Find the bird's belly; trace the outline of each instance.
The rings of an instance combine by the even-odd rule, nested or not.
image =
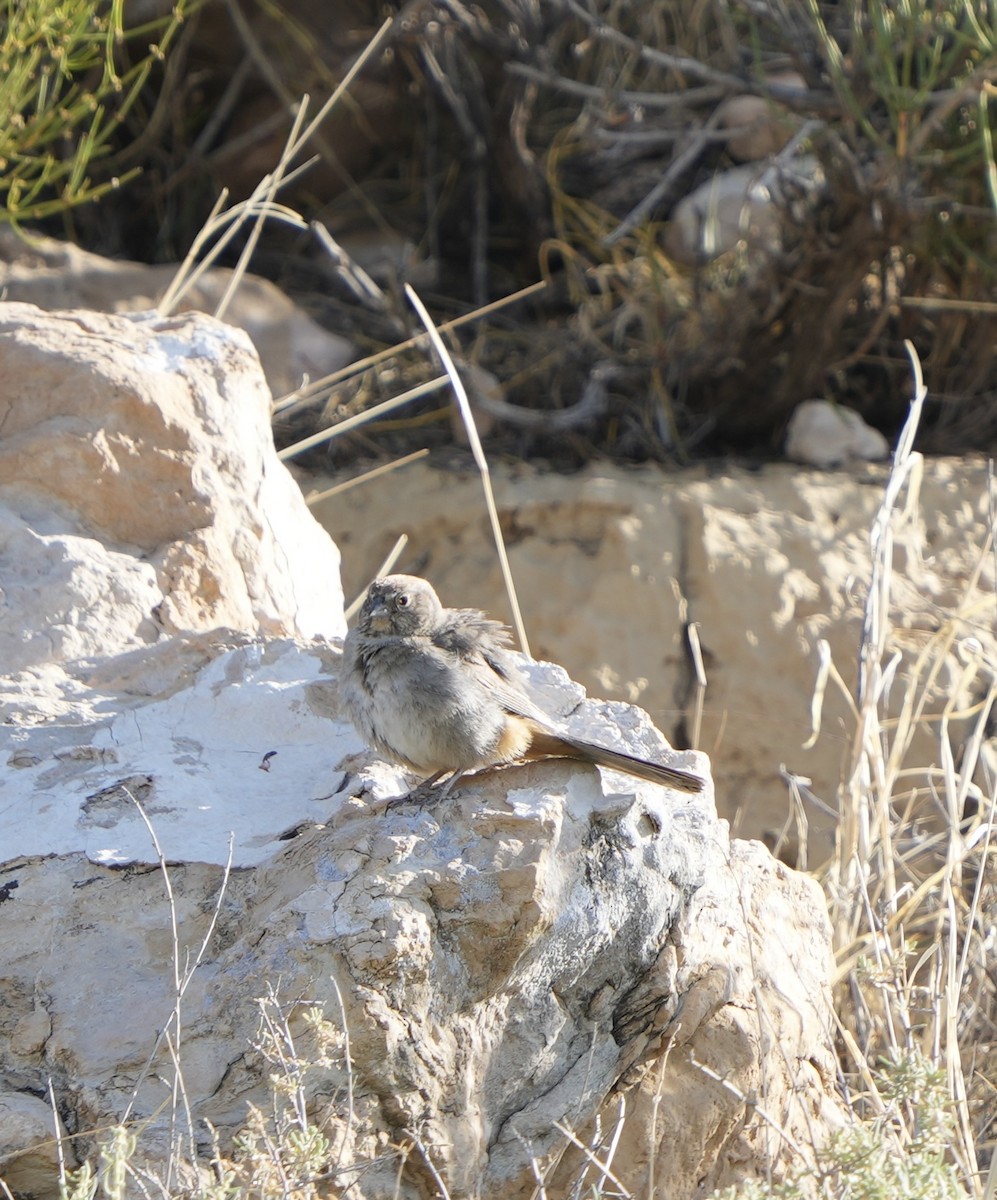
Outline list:
[[[495,705],[457,693],[447,686],[447,677],[426,679],[424,671],[415,678],[394,679],[391,686],[377,688],[372,725],[373,740],[380,752],[422,773],[474,769],[496,761],[495,750],[503,735],[506,715]]]

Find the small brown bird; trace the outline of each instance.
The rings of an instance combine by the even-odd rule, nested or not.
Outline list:
[[[568,758],[610,768],[685,792],[701,792],[705,783],[699,776],[574,737],[530,699],[523,687],[512,654],[508,651],[509,631],[477,610],[444,608],[429,582],[415,576],[389,575],[372,582],[355,628],[346,636],[343,653],[343,692],[347,709],[360,736],[387,758],[428,776],[424,787],[453,772],[440,794],[445,796],[464,773],[482,768],[547,758]]]

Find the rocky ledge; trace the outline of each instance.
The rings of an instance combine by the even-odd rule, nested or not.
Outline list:
[[[543,1179],[547,1196],[566,1196],[584,1171],[601,1178],[575,1138],[635,1194],[663,1188],[676,1200],[754,1176],[778,1177],[836,1123],[830,1001],[830,933],[820,889],[752,843],[732,841],[710,794],[691,798],[578,764],[543,762],[467,780],[455,795],[431,807],[384,808],[412,780],[367,752],[342,716],[336,683],[343,610],[336,548],[314,522],[271,447],[266,386],[248,338],[208,319],[45,314],[25,304],[0,305],[0,361],[7,383],[0,422],[0,714],[0,995],[0,1174],[15,1192],[46,1197],[59,1187],[53,1128],[61,1130],[68,1166],[93,1154],[106,1127],[122,1120],[136,1133],[136,1156],[152,1171],[183,1147],[190,1166],[230,1152],[251,1105],[268,1106],[274,1068],[259,1030],[262,1003],[310,1123],[328,1139],[328,1170],[358,1197],[424,1196],[437,1175],[452,1197],[528,1197]],[[637,752],[668,752],[648,717],[630,705],[593,702],[556,667],[532,665],[533,683],[580,733],[613,734]],[[317,1008],[337,1033],[332,1048],[315,1046]],[[678,763],[709,774],[705,757],[687,753]]]

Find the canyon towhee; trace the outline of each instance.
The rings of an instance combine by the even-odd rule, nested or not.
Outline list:
[[[355,627],[346,637],[343,650],[343,694],[348,712],[359,734],[384,757],[428,776],[427,787],[449,771],[453,773],[440,794],[446,796],[461,775],[470,770],[553,757],[579,760],[614,769],[685,792],[701,792],[705,781],[693,774],[576,738],[532,701],[521,683],[513,655],[507,649],[509,631],[477,610],[444,608],[428,581],[408,575],[391,575],[373,581]]]

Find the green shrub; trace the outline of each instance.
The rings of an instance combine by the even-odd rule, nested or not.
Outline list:
[[[124,31],[124,0],[102,3],[91,0],[6,0],[0,25],[0,219],[15,224],[36,221],[101,196],[137,173],[138,168],[95,184],[88,174],[91,163],[107,152],[112,137],[136,99],[155,63],[161,60],[184,15],[185,0],[179,0],[171,17]],[[157,32],[160,36],[140,61],[119,74],[115,56],[126,38],[145,38]]]

